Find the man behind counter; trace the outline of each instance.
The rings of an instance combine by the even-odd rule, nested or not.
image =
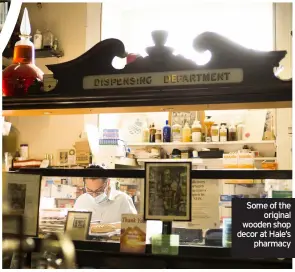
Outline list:
[[[126,193],[116,190],[111,192],[112,197],[110,197],[111,188],[110,185],[110,180],[107,178],[98,178],[92,177],[84,179],[85,193],[78,197],[74,205],[74,209],[79,210],[86,210],[92,212],[92,221],[98,220],[102,223],[110,223],[121,222],[121,214],[138,214],[132,200]],[[95,166],[95,168],[104,169],[101,167]]]

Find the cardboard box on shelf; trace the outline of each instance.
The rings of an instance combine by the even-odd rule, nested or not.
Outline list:
[[[84,141],[79,141],[75,143],[76,157],[76,164],[89,164],[90,162],[90,155],[91,153],[89,144],[87,140],[82,140]]]

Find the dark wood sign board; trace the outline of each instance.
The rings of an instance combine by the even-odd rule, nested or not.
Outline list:
[[[152,36],[155,45],[146,49],[148,57],[138,57],[135,61],[128,64],[121,70],[116,69],[111,65],[114,57],[125,58],[126,54],[124,44],[118,39],[108,39],[100,42],[78,58],[64,63],[46,66],[52,71],[57,84],[51,92],[39,92],[23,97],[3,97],[3,110],[34,109],[99,108],[104,108],[177,105],[243,103],[283,101],[292,101],[292,80],[283,81],[274,76],[274,68],[279,66],[279,62],[285,57],[287,51],[275,51],[267,52],[257,51],[245,48],[218,34],[210,32],[205,32],[196,37],[191,45],[197,52],[211,51],[212,59],[205,65],[198,65],[193,61],[178,55],[174,55],[172,48],[165,46],[168,34],[164,31],[153,31]]]

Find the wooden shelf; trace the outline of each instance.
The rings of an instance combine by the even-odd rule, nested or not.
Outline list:
[[[204,159],[200,158],[182,159],[156,159],[150,158],[152,159],[137,159],[138,162],[191,162],[194,164],[201,164],[218,162],[222,163],[223,158],[214,158]],[[256,157],[258,158],[254,158],[254,161],[274,160],[276,160],[276,157]]]
[[[43,58],[56,57],[58,58],[63,56],[64,55],[62,51],[58,50],[57,51],[48,49],[39,49],[35,50],[35,58]],[[5,48],[2,54],[3,57],[10,59],[13,57],[13,48]]]
[[[275,144],[275,140],[271,140],[269,141],[237,141],[217,142],[209,142],[211,143],[203,142],[172,142],[162,143],[134,142],[127,142],[127,145],[130,146],[177,146],[205,146],[228,145],[244,145],[263,144]]]
[[[2,116],[32,116],[55,115],[84,114],[95,114],[118,113],[128,113],[151,112],[187,111],[221,110],[251,109],[272,108],[288,108],[292,107],[292,101],[288,102],[275,102],[241,103],[219,104],[206,104],[184,105],[148,106],[108,106],[103,106],[101,102],[97,102],[93,101],[85,102],[85,98],[80,97],[76,98],[72,96],[70,97],[54,96],[50,97],[50,91],[49,94],[45,93],[37,97],[31,96],[12,98],[14,97],[3,97],[3,107]]]

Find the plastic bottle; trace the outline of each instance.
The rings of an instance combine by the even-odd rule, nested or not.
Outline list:
[[[241,122],[240,121],[237,127],[237,139],[238,141],[242,141],[244,137],[245,125]]]
[[[142,141],[145,142],[149,142],[149,129],[147,125],[147,123],[146,123],[143,129],[142,134]]]
[[[211,128],[211,134],[212,142],[219,142],[219,127],[217,123],[214,123],[212,127]]]
[[[221,123],[220,130],[220,134],[219,132],[220,136],[220,142],[226,142],[228,137],[228,131],[226,123]]]
[[[171,142],[171,127],[169,125],[168,120],[166,120],[166,124],[163,128],[163,142]]]
[[[191,128],[190,128],[188,123],[186,122],[184,127],[182,131],[182,139],[183,137],[182,141],[185,142],[191,142]]]
[[[181,142],[182,138],[182,132],[181,134],[182,130],[181,125],[180,125],[176,123],[176,125],[175,123],[172,127],[172,141],[175,142]]]
[[[202,127],[199,121],[197,120],[195,120],[192,126],[192,142],[201,142],[202,140]]]

